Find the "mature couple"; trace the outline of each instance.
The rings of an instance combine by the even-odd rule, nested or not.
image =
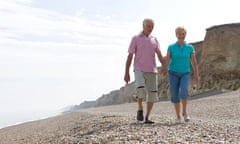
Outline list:
[[[162,63],[161,74],[165,75],[168,74],[170,89],[171,101],[174,105],[175,110],[176,114],[176,123],[181,123],[181,115],[187,123],[190,119],[187,112],[188,84],[189,86],[190,77],[191,63],[193,66],[195,83],[199,82],[198,68],[195,53],[193,46],[185,42],[186,33],[186,29],[183,27],[177,27],[175,31],[177,39],[177,41],[169,46],[167,52],[166,58],[163,58],[160,50],[159,43],[156,38],[150,35],[154,27],[154,21],[151,19],[144,19],[143,24],[143,31],[139,34],[133,37],[130,44],[128,51],[128,55],[126,65],[124,79],[127,84],[130,80],[129,69],[132,62],[134,56],[134,63],[135,85],[138,99],[138,103],[137,120],[140,121],[146,120],[143,122],[150,124],[155,123],[148,118],[152,109],[153,105],[157,100],[158,94],[158,89],[157,68],[155,60],[155,54],[157,54],[158,60]],[[142,103],[144,98],[146,98],[146,107],[145,120],[144,118],[143,107]],[[181,108],[180,101],[182,105],[182,114],[180,106]]]

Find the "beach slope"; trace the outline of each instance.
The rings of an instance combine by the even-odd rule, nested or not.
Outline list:
[[[215,95],[214,96],[194,98],[189,101],[189,113],[191,117],[191,121],[187,123],[175,124],[175,115],[173,105],[168,101],[162,101],[155,104],[150,119],[156,122],[151,125],[136,121],[136,103],[131,103],[95,108],[87,109],[79,111],[66,113],[59,116],[49,118],[0,129],[0,144],[66,144],[105,143],[110,143],[114,144],[119,143],[196,143],[240,143],[240,90]]]

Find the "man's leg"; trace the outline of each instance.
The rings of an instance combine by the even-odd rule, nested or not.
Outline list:
[[[152,108],[154,104],[153,102],[147,102],[147,107],[146,118],[148,118],[151,112]]]
[[[148,92],[148,96],[146,105],[147,109],[147,111],[145,117],[145,123],[149,123],[150,124],[155,123],[153,121],[149,120],[149,117],[153,107],[155,100],[156,102],[157,96],[157,91],[150,91],[152,92]]]
[[[143,72],[136,70],[135,73],[135,85],[137,94],[138,102],[137,120],[139,121],[143,121],[144,120],[143,111],[143,107],[142,103],[144,98],[145,98],[146,94],[145,89],[145,79],[143,75]]]
[[[138,110],[143,110],[143,106],[142,103],[143,99],[142,98],[138,98]]]
[[[137,118],[138,121],[143,121],[144,120],[143,111],[143,104],[142,106],[143,98],[144,98],[146,94],[145,89],[144,87],[141,87],[137,88],[138,101],[138,105]]]
[[[148,92],[147,95],[147,100],[146,98],[147,103],[146,104],[147,110],[145,118],[145,123],[154,123],[154,122],[149,120],[149,117],[153,107],[154,103],[155,102],[157,101],[158,93],[158,83],[157,74],[155,73],[145,73],[146,80],[147,92]]]

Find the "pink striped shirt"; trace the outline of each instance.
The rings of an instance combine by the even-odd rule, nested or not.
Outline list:
[[[134,59],[134,70],[139,70],[145,72],[152,72],[156,73],[157,72],[157,68],[155,58],[155,53],[160,52],[160,48],[159,43],[156,38],[150,35],[148,37],[141,32],[141,33],[133,37],[130,44],[128,51],[130,53],[135,54]]]

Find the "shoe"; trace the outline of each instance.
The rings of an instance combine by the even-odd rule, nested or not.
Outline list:
[[[146,118],[144,123],[147,124],[153,124],[154,122],[150,120],[147,119],[149,118]]]
[[[190,121],[190,117],[186,114],[183,114],[184,120],[185,122],[189,122]]]
[[[181,119],[179,117],[177,120],[176,118],[175,124],[180,124],[181,123]]]
[[[144,110],[138,110],[137,113],[137,120],[139,121],[143,121],[144,120],[143,111]]]

